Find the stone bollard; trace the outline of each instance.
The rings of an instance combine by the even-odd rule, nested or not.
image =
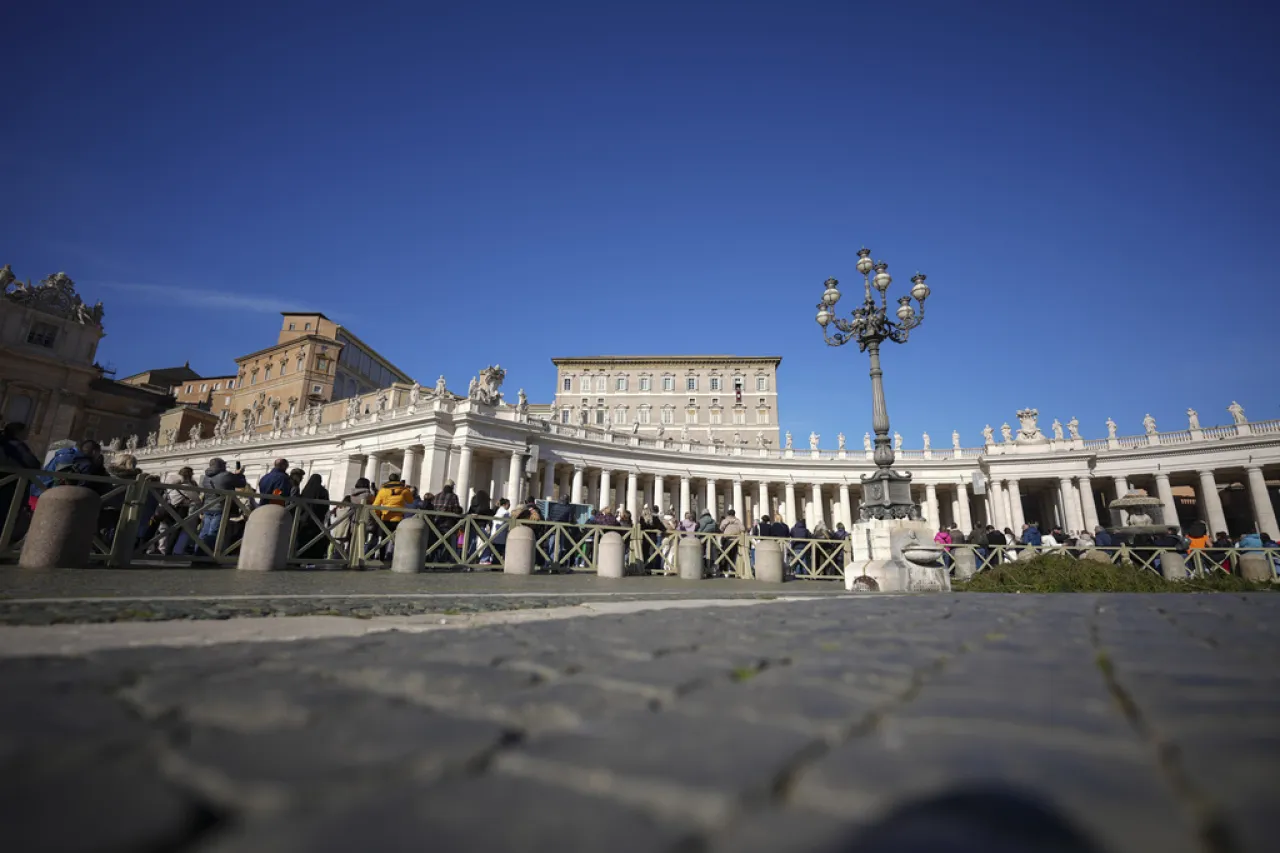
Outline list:
[[[1186,559],[1180,553],[1169,551],[1161,551],[1159,554],[1162,577],[1167,581],[1187,581]]]
[[[679,539],[677,551],[677,559],[680,577],[685,580],[703,580],[703,542],[696,537],[689,536]]]
[[[970,548],[957,547],[953,549],[952,554],[954,577],[958,580],[967,580],[975,575],[977,566],[976,551]]]
[[[1274,580],[1275,576],[1271,561],[1266,553],[1261,552],[1253,553],[1246,551],[1240,551],[1238,561],[1240,576],[1245,580],[1257,582],[1270,582]]]
[[[259,506],[249,514],[241,543],[237,568],[241,570],[258,571],[282,570],[287,568],[293,517],[283,505],[267,503]]]
[[[603,578],[620,578],[624,577],[623,542],[621,535],[613,530],[603,534],[598,544],[597,576]]]
[[[785,578],[782,556],[782,549],[779,542],[774,541],[759,541],[755,549],[755,575],[757,580],[769,583],[782,583]]]
[[[24,540],[19,560],[19,567],[29,569],[84,568],[88,566],[101,506],[101,498],[94,490],[81,486],[58,486],[41,493],[33,518]]]
[[[516,575],[529,575],[533,573],[536,542],[535,534],[532,528],[528,526],[515,526],[508,532],[504,560],[504,573]]]
[[[403,518],[397,526],[394,535],[394,544],[391,571],[398,573],[419,573],[424,568],[428,543],[426,520],[418,514]]]

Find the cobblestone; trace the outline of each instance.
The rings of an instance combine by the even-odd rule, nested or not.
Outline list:
[[[1057,847],[1063,851],[1247,853],[1269,849],[1280,762],[1280,668],[1267,642],[1280,611],[1276,596],[964,596],[823,599],[748,607],[671,610],[447,631],[169,649],[148,647],[70,657],[0,657],[0,815],[14,849],[215,851],[374,850],[736,851],[886,851],[945,838],[978,852]]]

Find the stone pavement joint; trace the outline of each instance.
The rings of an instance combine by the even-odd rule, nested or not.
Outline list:
[[[16,849],[216,851],[483,850],[882,852],[901,829],[893,814],[917,815],[906,822],[984,852],[1031,819],[1061,823],[1073,849],[1124,853],[1250,853],[1269,849],[1280,758],[1280,719],[1274,714],[1280,665],[1255,647],[1280,612],[1272,596],[989,596],[967,594],[603,613],[588,619],[514,621],[455,630],[170,648],[157,647],[0,659],[0,816]]]

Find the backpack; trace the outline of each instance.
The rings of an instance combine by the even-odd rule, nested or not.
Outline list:
[[[77,447],[65,447],[56,451],[43,470],[56,473],[74,471],[74,463],[78,454]],[[38,477],[39,481],[47,488],[54,485],[56,478],[49,475],[49,477]]]

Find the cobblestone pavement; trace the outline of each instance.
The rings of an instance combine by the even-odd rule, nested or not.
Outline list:
[[[1208,851],[1272,851],[1275,793],[1280,785],[1280,667],[1277,663],[1278,597],[1257,595],[965,595],[801,601],[504,625],[444,633],[225,645],[185,650],[145,648],[66,658],[0,660],[0,823],[13,850],[298,851],[735,851]]]
[[[429,573],[406,575],[383,571],[354,572],[338,571],[241,572],[231,569],[167,569],[26,571],[0,567],[0,624],[41,625],[74,622],[149,621],[177,619],[226,619],[236,617],[320,615],[352,616],[361,618],[442,613],[455,614],[567,606],[591,601],[697,598],[768,598],[785,596],[844,594],[843,587],[833,582],[791,583],[784,587],[752,581],[716,579],[692,583],[675,578],[655,576],[611,580],[584,573],[561,575],[510,576],[499,573]]]

